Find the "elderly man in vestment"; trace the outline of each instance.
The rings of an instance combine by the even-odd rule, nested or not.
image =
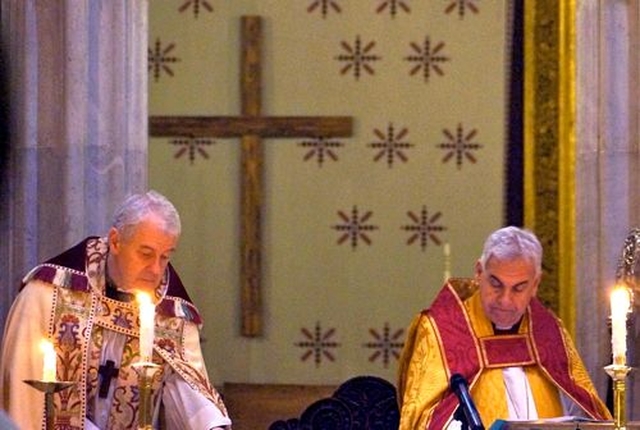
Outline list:
[[[583,416],[599,420],[611,419],[611,415],[598,395],[573,343],[560,320],[542,305],[536,295],[541,276],[542,248],[537,238],[529,231],[515,227],[505,227],[492,233],[485,242],[482,255],[475,264],[475,279],[450,278],[430,307],[417,315],[411,323],[400,362],[398,387],[401,412],[400,429],[442,429],[458,422],[465,423],[466,419],[458,400],[450,386],[451,375],[460,374],[468,382],[470,393],[482,421],[487,427],[497,420],[534,420],[568,415]]]
[[[140,393],[137,374],[132,365],[140,361],[140,319],[135,294],[146,291],[155,303],[155,336],[150,359],[160,369],[152,383],[152,405],[154,424],[173,429],[229,429],[232,422],[219,395],[209,382],[200,347],[199,332],[202,321],[169,260],[177,245],[181,229],[179,216],[173,205],[159,193],[151,191],[129,197],[117,211],[107,237],[91,237],[30,271],[24,279],[23,287],[11,308],[6,324],[0,367],[0,405],[23,430],[44,428],[44,395],[22,381],[41,379],[43,374],[43,354],[38,347],[42,339],[51,340],[56,354],[56,380],[74,382],[72,386],[54,395],[55,428],[76,429],[138,429],[140,406]]]

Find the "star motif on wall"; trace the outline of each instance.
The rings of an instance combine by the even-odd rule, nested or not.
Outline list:
[[[340,237],[337,242],[340,245],[350,239],[352,249],[356,250],[359,240],[364,241],[367,245],[371,245],[372,242],[367,233],[378,229],[376,225],[367,224],[367,222],[372,215],[372,211],[367,211],[360,217],[357,206],[353,206],[351,213],[351,217],[342,211],[338,211],[338,216],[345,222],[342,224],[338,224],[331,227],[334,229],[343,233]]]
[[[191,164],[193,164],[197,153],[207,160],[210,156],[204,147],[214,144],[214,140],[207,138],[203,138],[185,137],[187,138],[172,139],[171,144],[181,147],[174,155],[174,158],[180,158],[187,153]]]
[[[388,9],[390,14],[392,18],[396,18],[395,17],[398,12],[398,8],[407,13],[411,13],[411,10],[407,0],[380,0],[380,4],[376,9],[376,13],[380,14],[381,13]]]
[[[206,0],[187,0],[178,9],[180,14],[189,8],[193,8],[194,16],[197,20],[200,10],[200,6],[201,7],[209,12],[213,12],[213,6]]]
[[[374,134],[381,140],[377,142],[370,142],[367,146],[379,150],[373,160],[377,162],[386,155],[388,167],[391,168],[395,157],[406,163],[408,159],[402,150],[404,150],[414,146],[413,144],[401,140],[408,134],[407,128],[403,128],[398,132],[394,129],[393,124],[389,122],[386,135],[378,129],[373,130]]]
[[[445,13],[449,14],[454,11],[457,10],[459,18],[463,19],[467,9],[474,13],[479,13],[479,9],[476,3],[480,0],[456,0],[450,2],[446,8]]]
[[[341,42],[341,46],[346,53],[336,56],[335,59],[346,64],[342,68],[339,72],[343,75],[352,70],[357,81],[361,75],[361,71],[364,70],[372,76],[375,72],[370,63],[380,60],[382,57],[371,53],[371,52],[375,46],[375,41],[372,41],[363,46],[359,35],[357,35],[353,46],[344,41]]]
[[[320,10],[323,18],[327,16],[330,8],[336,12],[340,14],[342,10],[337,0],[313,0],[307,9],[307,13],[311,13],[318,9]]]
[[[411,41],[410,46],[418,55],[410,55],[405,57],[405,60],[416,64],[410,71],[411,77],[421,71],[422,71],[425,82],[428,82],[432,70],[438,75],[443,76],[444,72],[441,67],[441,64],[450,60],[447,56],[442,55],[440,52],[445,46],[444,42],[438,42],[433,48],[429,36],[426,36],[424,41],[422,47],[417,43]]]
[[[419,216],[412,211],[408,211],[407,214],[414,224],[403,225],[400,229],[413,233],[407,240],[407,245],[411,245],[419,240],[422,251],[426,250],[429,241],[432,241],[436,245],[442,244],[437,234],[438,233],[446,230],[447,228],[441,225],[436,224],[442,215],[441,212],[437,212],[433,215],[429,216],[426,206],[423,206]]]
[[[338,159],[337,155],[333,149],[345,146],[342,142],[335,140],[329,140],[323,137],[320,137],[315,139],[301,142],[298,145],[305,148],[309,148],[309,151],[305,155],[303,159],[307,161],[314,157],[315,157],[320,167],[321,167],[325,159],[325,155],[333,161],[337,161]]]
[[[475,128],[465,134],[463,129],[463,125],[459,122],[455,134],[444,128],[443,133],[448,140],[449,141],[438,144],[437,147],[446,151],[447,151],[442,160],[443,164],[447,162],[455,155],[457,168],[461,169],[463,161],[465,158],[472,163],[476,163],[477,160],[472,152],[478,150],[484,146],[482,144],[473,142],[473,138],[478,134]]]
[[[370,362],[376,362],[380,357],[385,368],[388,368],[389,363],[392,356],[397,360],[399,359],[401,351],[404,345],[403,339],[404,329],[397,329],[391,335],[390,330],[389,323],[386,322],[380,334],[376,329],[370,328],[369,331],[374,340],[363,345],[366,348],[374,350],[369,359]]]
[[[305,327],[301,328],[301,332],[305,340],[294,343],[295,346],[306,349],[302,356],[300,357],[301,361],[306,361],[313,356],[316,367],[319,367],[324,357],[330,361],[335,361],[335,357],[333,354],[332,349],[338,348],[340,344],[332,339],[337,331],[333,328],[323,331],[322,332],[320,322],[317,322],[313,332]]]
[[[154,49],[148,48],[148,70],[149,72],[153,71],[154,80],[157,82],[159,80],[161,72],[163,71],[170,76],[174,76],[173,70],[169,66],[173,63],[179,62],[181,60],[174,56],[167,55],[175,48],[175,44],[172,43],[163,48],[159,38],[157,38]]]

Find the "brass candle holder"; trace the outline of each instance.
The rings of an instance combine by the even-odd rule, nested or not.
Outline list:
[[[53,394],[66,389],[76,384],[72,381],[54,381],[32,380],[24,380],[24,382],[45,394],[45,404],[46,430],[53,430],[55,422],[55,410],[53,402]]]
[[[153,426],[153,405],[152,401],[153,391],[152,384],[155,377],[160,368],[160,366],[152,362],[137,362],[132,365],[138,376],[140,402],[138,420],[138,430],[152,430]]]
[[[628,373],[633,369],[623,364],[612,364],[604,367],[604,369],[613,381],[613,406],[614,424],[616,430],[626,430],[626,380]]]

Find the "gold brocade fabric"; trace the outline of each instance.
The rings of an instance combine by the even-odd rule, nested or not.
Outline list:
[[[532,348],[531,355],[526,354],[514,355],[520,360],[493,367],[486,360],[480,339],[493,337],[493,329],[491,323],[484,315],[478,294],[472,294],[470,298],[458,302],[461,309],[462,324],[471,328],[472,337],[476,340],[470,354],[475,355],[479,371],[476,378],[470,381],[470,390],[484,424],[488,426],[498,419],[508,418],[507,395],[501,368],[510,365],[523,366],[532,389],[539,418],[559,416],[563,414],[558,390],[564,391],[573,400],[588,393],[588,408],[597,411],[596,418],[610,419],[610,415],[598,397],[587,373],[565,330],[561,329],[562,342],[554,347],[555,351],[545,349],[542,354],[566,353],[569,359],[570,375],[561,375],[563,381],[554,379],[550,372],[538,364],[540,357],[535,340],[529,335]],[[450,400],[449,379],[452,373],[459,370],[449,368],[449,362],[443,348],[444,343],[430,309],[415,316],[409,329],[404,351],[400,360],[398,389],[401,406],[400,430],[436,428],[449,423],[453,416],[453,409],[445,420],[433,418],[441,403]],[[529,311],[520,326],[520,335],[528,335],[531,321]],[[565,380],[575,381],[575,386],[562,388]],[[531,356],[535,360],[534,364],[527,362]],[[464,341],[461,336],[454,344]],[[576,388],[583,391],[574,392]]]

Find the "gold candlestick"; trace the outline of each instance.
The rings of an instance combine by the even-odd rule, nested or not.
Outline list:
[[[152,400],[153,390],[152,385],[154,377],[160,369],[160,366],[151,362],[140,362],[132,364],[132,365],[138,376],[139,386],[139,392],[140,402],[138,420],[138,430],[152,430],[153,426],[153,405]]]
[[[614,421],[615,429],[620,430],[626,430],[626,380],[627,374],[633,369],[623,364],[611,364],[604,368],[606,372],[613,380],[613,389],[614,399],[613,397]]]
[[[45,404],[46,430],[53,430],[55,422],[55,409],[53,403],[53,394],[68,388],[76,383],[72,381],[54,381],[32,380],[24,380],[24,382],[45,394]]]

